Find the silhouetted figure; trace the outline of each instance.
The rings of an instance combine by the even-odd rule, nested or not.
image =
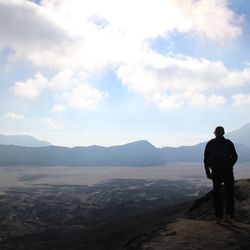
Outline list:
[[[225,220],[232,223],[234,216],[234,182],[233,167],[236,162],[238,158],[234,145],[232,142],[224,137],[224,128],[220,126],[214,130],[215,138],[209,141],[205,147],[204,158],[204,162],[207,178],[212,179],[213,183],[213,199],[216,218],[217,222],[221,221],[223,217],[223,208],[222,204],[221,195],[222,183],[224,183],[226,198]]]

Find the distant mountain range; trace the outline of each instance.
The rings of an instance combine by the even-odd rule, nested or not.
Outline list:
[[[51,144],[45,141],[39,140],[31,136],[27,135],[0,135],[0,144],[3,145],[12,145],[21,146],[32,147],[36,147],[51,146]]]
[[[248,123],[246,124],[240,128],[231,132],[226,134],[227,138],[231,139],[232,141],[236,143],[240,143],[250,148],[250,123]]]
[[[201,143],[193,146],[169,147],[157,148],[147,141],[139,141],[119,146],[105,147],[99,146],[79,147],[69,148],[65,147],[51,146],[49,143],[37,140],[34,137],[24,136],[22,141],[20,137],[12,137],[13,141],[0,146],[0,166],[12,166],[20,165],[43,166],[127,166],[154,166],[177,162],[203,162],[203,154],[206,142]],[[239,162],[250,162],[250,124],[247,124],[239,129],[227,134],[226,137],[232,139],[234,143],[239,156]],[[18,146],[17,141],[20,145],[21,141],[26,143],[26,146]],[[4,144],[3,141],[4,136],[0,136],[0,144]],[[19,138],[15,142],[14,138]]]
[[[10,145],[0,145],[0,165],[21,165],[44,166],[54,166],[58,165],[71,166],[149,166],[160,165],[164,163],[164,160],[159,150],[146,141],[140,141],[120,146],[106,147],[97,146],[83,147],[77,147],[71,148],[54,146],[42,147],[26,147]]]

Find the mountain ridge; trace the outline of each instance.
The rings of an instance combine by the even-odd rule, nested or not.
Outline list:
[[[23,146],[30,147],[51,146],[55,146],[52,144],[44,140],[40,140],[35,138],[35,137],[28,135],[1,135],[0,133],[0,145],[10,145]],[[250,122],[245,124],[239,128],[232,131],[226,133],[226,138],[231,139],[234,143],[238,144],[242,144],[249,148],[250,150]],[[133,141],[125,144],[120,145],[104,146],[100,145],[78,146],[74,146],[70,148],[87,147],[100,147],[104,148],[117,147],[127,145],[132,145],[135,143],[140,143],[147,144],[150,146],[156,147],[152,144],[148,140],[144,139],[144,140]],[[205,144],[207,142],[201,142],[196,144],[188,146],[187,145],[175,146],[168,146],[158,147],[158,149],[165,148],[170,148],[179,149],[189,147],[197,147],[197,146]],[[24,143],[20,142],[23,138],[24,142]],[[59,146],[62,147],[68,148],[69,147],[63,146]],[[31,145],[31,143],[35,144],[36,145]],[[25,140],[27,141],[29,142],[25,142]]]
[[[20,146],[33,147],[37,147],[50,146],[52,145],[48,142],[43,140],[39,140],[32,136],[28,135],[0,135],[0,144],[3,145],[13,145]]]
[[[119,146],[103,147],[98,146],[82,147],[77,147],[71,148],[55,146],[39,147],[26,147],[11,145],[0,145],[0,166],[19,165],[48,166],[57,166],[61,165],[68,166],[149,166],[160,165],[164,163],[163,158],[158,149],[148,142],[146,141],[140,141]]]
[[[168,147],[159,149],[148,143],[134,142],[135,143],[118,146],[104,147],[99,146],[81,147],[77,147],[71,148],[55,146],[35,147],[26,147],[11,145],[0,145],[0,166],[16,166],[20,165],[37,166],[116,166],[146,167],[164,165],[169,163],[184,162],[202,162],[205,144],[198,144],[194,146],[188,146],[177,148],[172,148]],[[240,144],[236,144],[236,148],[239,158],[238,162],[250,162],[250,149],[245,146]]]
[[[228,138],[236,143],[241,143],[250,148],[250,132],[249,134],[250,128],[250,123],[248,123],[237,129],[228,133],[227,136]]]
[[[192,146],[168,147],[157,148],[146,140],[142,140],[120,145],[107,147],[95,145],[91,146],[78,146],[73,148],[49,145],[41,147],[34,147],[10,145],[0,145],[0,166],[22,165],[37,166],[126,166],[143,167],[164,165],[169,163],[184,162],[202,162],[206,142],[202,142]],[[250,162],[250,147],[243,143],[243,138],[250,141],[250,124],[247,124],[240,129],[232,132],[225,136],[228,138],[234,137],[235,146],[239,157],[238,162]]]

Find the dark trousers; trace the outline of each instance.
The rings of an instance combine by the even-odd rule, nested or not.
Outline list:
[[[215,214],[217,218],[222,218],[223,216],[223,204],[221,195],[222,191],[222,183],[224,183],[226,200],[226,207],[225,214],[231,216],[229,217],[234,218],[234,209],[235,211],[234,202],[234,180],[233,171],[229,173],[221,174],[217,175],[213,175],[213,200],[214,204]]]

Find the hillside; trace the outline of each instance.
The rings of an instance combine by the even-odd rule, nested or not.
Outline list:
[[[205,196],[195,201],[191,207],[183,217],[178,219],[171,223],[147,233],[127,245],[127,250],[137,249],[144,250],[160,250],[164,249],[179,250],[196,250],[201,249],[205,250],[220,249],[227,249],[231,250],[240,249],[245,250],[250,248],[250,180],[241,180],[236,182],[236,193],[235,197],[236,205],[236,223],[232,225],[226,224],[228,223],[216,224],[214,221],[212,201],[212,191]]]
[[[0,145],[12,145],[30,147],[38,147],[51,146],[51,144],[45,141],[39,140],[31,136],[27,135],[0,135]]]
[[[228,138],[237,143],[240,143],[250,148],[250,123],[246,124],[240,128],[228,133],[227,136]]]

